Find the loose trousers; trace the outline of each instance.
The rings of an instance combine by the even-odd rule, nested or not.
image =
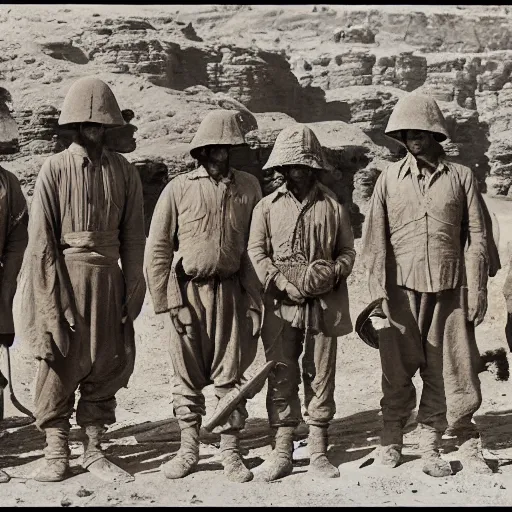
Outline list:
[[[173,384],[174,413],[182,429],[190,426],[201,425],[202,417],[206,414],[205,399],[201,389],[213,383],[217,399],[221,399],[230,391],[240,386],[242,375],[255,357],[257,345],[252,338],[246,313],[246,303],[237,275],[225,279],[214,277],[207,279],[192,279],[183,284],[184,303],[190,308],[192,315],[192,323],[184,334],[179,334],[170,319],[170,350],[174,373]],[[226,423],[216,428],[217,433],[232,429],[239,430],[244,428],[247,417],[246,401],[242,401]]]
[[[129,318],[124,325],[121,321],[124,292],[124,278],[118,264],[110,265],[93,264],[66,255],[66,263],[76,304],[76,330],[71,335],[69,353],[64,358],[55,347],[55,361],[51,363],[44,360],[40,361],[36,378],[35,407],[36,426],[41,429],[48,428],[68,428],[75,401],[75,390],[81,391],[75,415],[78,425],[99,424],[105,425],[115,423],[116,392],[127,385],[134,368],[135,349],[133,324]]]
[[[399,424],[402,428],[416,405],[416,390],[411,380],[419,368],[423,383],[423,389],[419,406],[417,421],[442,431],[449,425],[454,429],[468,427],[474,413],[479,408],[482,399],[478,374],[480,359],[475,337],[473,324],[467,321],[467,289],[462,287],[435,293],[420,293],[397,286],[388,286],[390,316],[393,324],[379,332],[379,346],[382,368],[382,386],[383,396],[381,403],[384,425]]]
[[[270,427],[297,426],[302,420],[299,386],[301,382],[301,373],[304,384],[304,402],[308,424],[318,426],[327,426],[334,416],[336,409],[334,398],[337,343],[337,337],[328,337],[321,333],[306,336],[303,330],[292,327],[289,323],[275,315],[271,302],[266,302],[261,335],[267,361],[275,361],[279,363],[269,377],[266,403]],[[299,359],[303,353],[301,371]]]

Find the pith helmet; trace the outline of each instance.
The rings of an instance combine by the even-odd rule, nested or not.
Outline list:
[[[370,303],[358,316],[355,325],[355,331],[361,339],[364,342],[370,347],[378,349],[379,345],[378,333],[377,333],[372,324],[370,316],[375,309],[381,305],[383,299],[378,299]]]
[[[267,162],[263,168],[264,170],[276,167],[295,165],[303,165],[311,168],[320,170],[324,168],[323,154],[321,146],[316,136],[312,130],[304,124],[296,123],[282,130],[276,139],[274,146]]]
[[[58,123],[62,125],[73,123],[91,122],[107,125],[124,125],[125,123],[116,99],[113,93],[107,84],[97,78],[89,77],[85,77],[75,82],[71,87],[65,97],[60,117]]]
[[[201,123],[193,139],[190,144],[190,153],[193,158],[197,158],[198,150],[204,147],[212,145],[225,145],[234,146],[246,144],[241,128],[240,124],[242,120],[240,111],[219,109],[208,113]]]
[[[435,99],[429,96],[414,93],[403,97],[397,102],[389,119],[385,132],[390,137],[403,143],[401,130],[419,130],[433,132],[435,139],[439,142],[446,140],[449,136],[445,119]]]

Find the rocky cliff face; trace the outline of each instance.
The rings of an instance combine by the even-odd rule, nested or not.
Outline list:
[[[29,197],[42,160],[70,143],[56,130],[60,106],[71,83],[80,76],[97,75],[111,85],[122,109],[133,109],[137,148],[126,155],[139,169],[144,187],[148,222],[158,194],[171,176],[194,168],[187,147],[205,113],[217,107],[242,110],[250,147],[232,152],[233,164],[258,176],[266,193],[279,184],[279,175],[266,176],[262,170],[279,130],[293,121],[309,123],[322,141],[330,171],[321,178],[351,210],[356,233],[376,178],[385,165],[401,156],[401,148],[382,134],[393,107],[400,97],[415,89],[434,94],[447,118],[451,139],[445,143],[446,152],[474,169],[482,188],[494,194],[512,194],[511,130],[509,119],[512,108],[512,44],[510,16],[503,8],[493,7],[494,17],[481,10],[450,7],[422,11],[390,6],[377,10],[358,7],[264,6],[210,6],[163,8],[149,17],[104,15],[90,9],[77,13],[73,9],[15,6],[0,16],[4,44],[0,64],[0,118],[14,117],[19,133],[0,137],[0,146],[6,166],[18,174]]]

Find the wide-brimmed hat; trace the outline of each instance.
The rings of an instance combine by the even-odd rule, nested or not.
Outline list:
[[[213,145],[237,146],[246,144],[244,136],[240,125],[241,121],[241,112],[234,110],[218,109],[208,113],[201,123],[193,139],[190,144],[190,153],[193,158],[197,158],[198,153],[201,148]]]
[[[109,126],[116,126],[126,124],[116,99],[111,89],[105,82],[93,77],[86,77],[78,80],[73,84],[66,95],[58,122],[59,125],[88,122],[101,124]]]
[[[401,98],[396,104],[389,119],[385,132],[386,135],[403,144],[406,142],[402,139],[402,130],[416,130],[427,131],[433,133],[436,140],[440,143],[449,137],[446,121],[437,103],[433,97],[428,96],[417,93],[412,93]]]
[[[324,158],[322,148],[314,132],[307,126],[301,123],[297,123],[283,129],[277,137],[267,163],[263,166],[263,170],[284,166],[301,165],[314,169],[321,170],[325,168]]]
[[[373,301],[367,306],[364,309],[357,317],[355,327],[355,331],[363,342],[364,342],[369,346],[376,349],[379,349],[379,340],[377,331],[373,327],[370,316],[376,308],[380,307],[382,303],[382,299],[378,299]]]

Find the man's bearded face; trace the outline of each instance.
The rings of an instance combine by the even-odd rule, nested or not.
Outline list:
[[[214,178],[222,174],[225,170],[228,163],[229,155],[229,146],[211,146],[205,149],[206,163],[206,167],[209,174]]]
[[[296,165],[288,167],[286,173],[286,177],[287,181],[294,185],[301,186],[308,184],[312,181],[314,171],[310,168],[306,166]]]
[[[431,148],[434,141],[433,134],[427,131],[417,130],[406,130],[405,139],[406,145],[409,151],[415,156],[419,156],[424,155],[429,152]]]
[[[97,145],[103,143],[104,135],[105,130],[103,124],[93,123],[82,123],[80,128],[80,132],[81,136],[85,143]]]

